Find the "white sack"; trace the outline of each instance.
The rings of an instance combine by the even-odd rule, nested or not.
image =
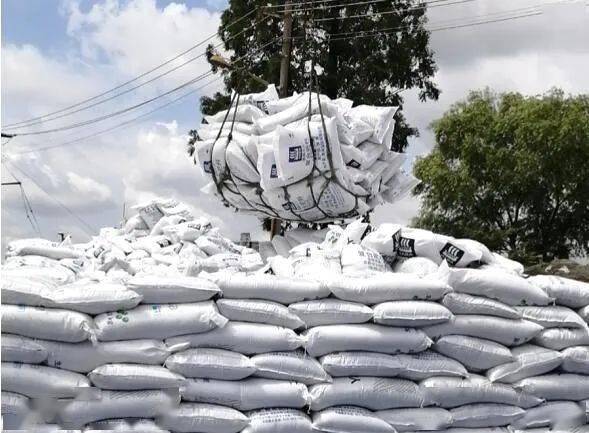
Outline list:
[[[166,339],[166,344],[170,347],[182,346],[187,344],[191,347],[198,347],[221,348],[245,354],[250,354],[279,351],[295,350],[303,344],[304,340],[290,329],[271,325],[242,322],[230,322],[222,328],[217,328],[209,332],[198,334],[183,335],[176,337]]]
[[[261,323],[286,327],[292,329],[303,327],[305,323],[285,306],[276,302],[270,301],[251,299],[219,299],[216,303],[219,310],[223,316],[233,321]]]
[[[578,310],[578,314],[582,317],[585,322],[589,323],[589,305],[586,306]]]
[[[274,408],[272,409],[264,409],[248,412],[247,415],[250,420],[250,424],[240,433],[317,433],[312,427],[311,419],[303,412],[299,410],[286,408]]]
[[[558,367],[562,362],[562,357],[559,352],[533,345],[526,344],[513,348],[511,351],[515,359],[511,362],[497,366],[487,371],[487,377],[493,382],[512,383],[525,378],[543,374],[551,371]]]
[[[48,296],[48,300],[40,305],[53,308],[59,308],[76,311],[88,314],[95,315],[111,311],[135,308],[142,300],[142,296],[133,291],[127,289],[123,286],[119,284],[78,282],[62,286],[51,292]]]
[[[161,428],[151,419],[138,418],[128,419],[121,418],[117,419],[110,419],[98,421],[86,425],[84,433],[91,433],[95,431],[103,431],[107,430],[112,431],[129,431],[152,432],[159,432],[163,433],[165,432],[170,432]]]
[[[397,255],[402,258],[423,257],[427,258],[438,264],[445,260],[450,266],[460,267],[465,267],[472,263],[481,261],[483,257],[483,252],[479,245],[475,244],[469,240],[462,240],[439,234],[434,233],[430,231],[416,228],[403,227],[401,231],[401,236]]]
[[[373,316],[373,310],[366,305],[335,299],[317,300],[300,302],[289,305],[288,309],[302,319],[307,327],[312,327],[321,325],[344,324],[351,324],[368,322]]]
[[[339,406],[323,410],[314,414],[313,419],[313,428],[321,432],[336,433],[396,433],[395,429],[385,421],[376,416],[373,412],[362,408],[351,406]]]
[[[1,404],[2,426],[4,430],[18,430],[22,428],[25,421],[30,412],[29,405],[29,399],[25,396],[20,394],[3,391],[1,393]]]
[[[216,285],[210,281],[200,278],[185,276],[174,276],[138,275],[130,279],[127,283],[127,287],[143,297],[143,303],[150,304],[173,303],[184,303],[204,301],[209,299],[214,296],[220,294],[220,290]]]
[[[395,122],[394,117],[399,107],[381,107],[366,105],[359,105],[349,110],[346,114],[346,116],[352,119],[358,119],[370,125],[373,129],[372,139],[385,147],[390,147],[394,130]]]
[[[362,196],[367,194],[363,189],[351,191],[349,186],[338,184],[335,179],[328,180],[321,176],[317,176],[312,179],[311,184],[305,179],[284,188],[267,190],[263,192],[263,196],[269,205],[285,219],[312,221],[331,221],[335,218],[348,218],[367,212],[369,208]]]
[[[447,281],[453,288],[455,292],[465,293],[477,296],[485,296],[489,298],[494,299],[512,306],[519,305],[549,305],[553,299],[542,290],[523,278],[511,274],[505,273],[501,274],[496,271],[472,269],[458,269],[448,269]]]
[[[22,394],[28,397],[35,398],[45,398],[49,397],[62,398],[75,397],[90,386],[90,381],[83,375],[76,373],[44,366],[18,363],[2,362],[1,374],[2,390]]]
[[[0,305],[2,331],[6,333],[13,333],[33,338],[37,338],[68,342],[81,342],[91,337],[92,333],[92,318],[86,314],[58,309],[46,309],[42,307],[33,307],[10,305]]]
[[[589,376],[576,374],[570,374],[551,374],[527,378],[513,384],[514,388],[546,400],[570,400],[577,401],[589,398]]]
[[[41,306],[48,301],[49,294],[57,287],[56,283],[46,278],[40,277],[27,278],[27,275],[11,275],[11,273],[5,274],[3,268],[3,277],[1,283],[1,294],[3,304]]]
[[[228,109],[220,111],[213,115],[205,115],[204,118],[208,124],[219,123],[224,121],[230,123],[236,121],[248,123],[252,123],[257,119],[266,117],[266,114],[259,108],[250,104],[241,104],[241,100],[240,103],[236,108],[234,104]]]
[[[58,260],[66,258],[77,258],[81,256],[81,254],[68,246],[42,239],[23,239],[10,242],[7,246],[7,256],[18,256],[35,255]]]
[[[303,336],[306,340],[305,347],[309,355],[317,357],[331,352],[346,351],[369,351],[374,352],[397,353],[420,352],[428,348],[431,344],[431,340],[421,331],[414,329],[403,329],[370,324],[362,324],[358,325],[325,325],[312,328],[304,332]]]
[[[278,302],[284,304],[290,304],[296,302],[327,297],[329,294],[329,290],[322,287],[319,282],[307,281],[300,279],[282,278],[266,274],[245,275],[237,272],[237,274],[219,276],[215,281],[221,289],[225,298],[244,299],[263,299]]]
[[[178,388],[184,383],[185,379],[180,375],[170,371],[164,367],[151,365],[126,364],[120,363],[118,364],[108,364],[98,367],[87,375],[94,385],[102,389],[117,390],[134,390],[153,389]]]
[[[543,400],[533,395],[517,391],[511,386],[503,384],[492,383],[487,379],[481,376],[472,375],[467,378],[439,377],[433,377],[424,380],[419,384],[424,394],[424,405],[433,405],[445,408],[452,408],[468,404],[479,403],[494,403],[515,405],[523,408],[527,408],[539,405]]]
[[[393,272],[398,273],[405,273],[414,274],[420,277],[424,277],[428,275],[436,273],[438,270],[438,265],[433,261],[427,258],[423,257],[414,257],[401,260],[397,260],[393,267]]]
[[[444,430],[452,424],[452,417],[449,411],[441,408],[403,408],[401,409],[392,409],[375,412],[376,416],[382,419],[395,428],[397,432],[421,431]]]
[[[255,355],[250,359],[255,367],[255,375],[263,378],[294,381],[306,384],[311,384],[323,382],[330,382],[331,378],[325,371],[319,362],[302,351],[279,352],[273,352]]]
[[[279,407],[301,408],[308,404],[309,398],[307,388],[304,384],[288,381],[282,381],[259,378],[250,378],[239,381],[230,381],[207,379],[189,379],[181,389],[182,399],[189,401],[219,404],[241,410],[248,410],[264,408]]]
[[[309,389],[311,400],[310,408],[315,411],[334,406],[349,405],[362,407],[373,410],[407,407],[421,407],[423,403],[423,395],[419,386],[409,380],[372,377],[333,378],[333,383],[329,383],[312,385]]]
[[[264,112],[268,114],[268,109],[267,105],[271,102],[279,101],[279,97],[278,93],[274,84],[269,84],[265,90],[261,92],[256,93],[244,94],[239,94],[239,104],[248,104],[253,105],[257,107]]]
[[[514,357],[508,348],[498,343],[489,340],[461,335],[448,335],[442,337],[437,340],[433,347],[434,350],[458,361],[470,370],[475,371],[486,370],[493,367],[513,361]]]
[[[336,118],[325,118],[325,129],[322,122],[312,121],[307,124],[296,127],[292,126],[284,127],[278,126],[274,132],[273,152],[276,159],[278,177],[286,184],[291,184],[305,178],[315,169],[322,173],[332,171],[337,172],[342,170],[344,165],[337,133]],[[314,144],[312,148],[310,138]]]
[[[416,354],[406,355],[404,354],[395,356],[401,363],[403,367],[397,376],[415,381],[422,380],[429,377],[435,376],[458,377],[464,377],[468,376],[468,372],[459,362],[434,352],[430,351],[426,351]]]
[[[449,293],[444,298],[442,302],[452,313],[466,315],[484,315],[501,317],[511,319],[518,319],[522,318],[521,313],[515,308],[498,301],[481,296],[474,296],[463,293]]]
[[[222,406],[211,404],[183,403],[163,414],[157,418],[157,423],[163,427],[176,432],[193,432],[216,433],[236,433],[241,431],[248,423],[248,418],[243,414],[237,410]]]
[[[433,278],[423,278],[410,274],[404,274],[385,273],[375,276],[371,276],[363,278],[338,278],[328,282],[329,289],[339,299],[367,304],[375,304],[389,301],[402,300],[436,300],[440,299],[447,293],[451,292],[452,288],[443,282]]]
[[[580,346],[576,347],[571,347],[566,349],[562,351],[563,362],[561,367],[563,371],[582,374],[589,375],[589,346]]]
[[[550,297],[554,298],[557,304],[567,306],[573,308],[579,308],[589,305],[589,283],[574,280],[558,276],[548,275],[538,275],[528,278],[529,282],[545,291]]]
[[[256,367],[250,359],[243,354],[221,349],[199,348],[197,349],[191,349],[173,354],[165,361],[165,365],[169,370],[180,374],[186,377],[192,377],[231,380],[239,380],[248,377],[256,371]]]
[[[153,338],[165,338],[184,334],[205,332],[227,323],[227,319],[220,315],[213,301],[205,301],[197,303],[175,304],[166,304],[162,305],[154,304],[141,305],[131,310],[127,310],[102,314],[95,318],[96,333],[99,340],[104,341]]]
[[[449,321],[444,323],[423,328],[423,331],[431,338],[435,340],[442,336],[449,335],[463,335],[486,339],[500,343],[507,346],[523,344],[531,340],[543,330],[542,326],[532,322],[524,320],[514,320],[490,316],[474,315],[458,315]]]
[[[153,418],[161,414],[168,413],[179,404],[180,398],[177,391],[165,390],[121,391],[105,391],[101,392],[100,399],[84,399],[68,401],[58,415],[63,425],[72,428],[79,428],[88,423],[104,419],[119,418]]]
[[[554,402],[547,402],[537,407],[528,409],[524,416],[512,422],[511,427],[518,429],[525,429],[543,427],[549,427],[556,430],[561,429],[565,430],[585,424],[585,411],[576,402],[556,401]]]
[[[392,265],[396,257],[399,242],[401,234],[401,225],[384,223],[379,225],[376,229],[367,234],[361,241],[361,245],[372,249],[378,252],[387,264]]]
[[[16,362],[32,364],[37,364],[46,360],[48,355],[47,350],[40,344],[34,340],[26,337],[10,334],[2,334],[0,339],[1,347],[1,358],[3,362]]]
[[[527,412],[517,406],[492,403],[486,403],[484,404],[471,404],[452,409],[450,412],[453,419],[453,427],[473,428],[482,427],[496,427],[508,425],[522,417]]]
[[[391,326],[406,327],[416,327],[432,325],[442,323],[448,321],[455,316],[445,307],[435,302],[415,301],[395,301],[393,302],[387,302],[379,304],[373,307],[375,323]]]
[[[47,351],[48,355],[47,362],[49,366],[83,373],[87,373],[102,365],[112,363],[130,363],[152,365],[161,365],[171,353],[162,341],[145,339],[139,340],[100,342],[96,343],[86,342],[76,344],[53,341],[38,341]]]
[[[521,313],[523,318],[527,320],[532,321],[541,325],[545,328],[582,328],[587,329],[587,324],[578,314],[569,308],[560,306],[551,306],[537,307],[530,306],[526,307],[515,307]]]
[[[360,275],[365,274],[386,272],[387,268],[381,254],[369,247],[356,244],[348,244],[343,249],[341,255],[341,264],[343,274],[353,275],[355,274]]]
[[[548,328],[537,335],[533,342],[538,345],[555,350],[561,350],[568,347],[577,346],[589,345],[589,331],[586,329],[551,328]]]
[[[335,377],[352,376],[396,377],[406,366],[398,356],[381,353],[353,351],[355,352],[342,352],[332,353],[325,355],[320,358],[321,365],[326,372]]]

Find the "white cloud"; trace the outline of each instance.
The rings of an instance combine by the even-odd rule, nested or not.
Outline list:
[[[93,200],[103,202],[111,198],[112,193],[109,187],[89,177],[82,176],[70,171],[67,175],[68,182],[71,189],[79,193],[84,195],[85,199],[91,201]]]

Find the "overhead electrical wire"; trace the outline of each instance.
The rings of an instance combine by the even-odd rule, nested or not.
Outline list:
[[[439,27],[431,27],[426,30],[430,32],[435,32],[459,28],[472,27],[486,24],[495,23],[519,19],[542,15],[542,11],[537,10],[535,11],[530,11],[511,16],[499,17],[487,20],[481,19],[477,21],[465,23],[449,24]],[[341,35],[352,35],[350,36],[346,36],[333,38],[332,36],[337,36],[340,34],[329,34],[327,35],[331,41],[337,41],[379,36],[385,34],[391,34],[396,33],[406,27],[382,29],[365,32],[346,32]]]
[[[212,71],[208,71],[172,89],[136,104],[125,108],[105,115],[68,125],[44,130],[27,132],[14,134],[16,137],[21,136],[26,136],[39,135],[68,130],[77,128],[100,122],[108,119],[134,110],[187,87],[212,74]],[[256,49],[259,51],[280,39],[280,37],[278,37]],[[246,56],[242,56],[241,60],[243,60]]]
[[[215,32],[198,43],[160,64],[127,81],[124,82],[112,88],[93,96],[61,109],[22,121],[8,124],[2,126],[3,129],[15,129],[16,126],[24,126],[30,124],[35,121],[71,110],[108,94],[124,87],[156,71],[178,59],[206,43],[217,36],[218,32]],[[257,11],[259,7],[256,7],[240,17],[223,27],[225,30],[240,22]],[[179,68],[177,66],[174,70]],[[38,123],[42,122],[34,122]]]
[[[11,152],[12,155],[18,155],[38,152],[66,146],[78,143],[78,142],[104,134],[128,125],[133,123],[173,104],[195,93],[205,87],[222,78],[218,76],[208,82],[161,105],[147,112],[126,121],[97,132],[65,142],[35,148],[27,149],[17,152]],[[267,46],[278,41],[281,37],[277,37],[262,46],[257,50],[259,51],[263,50]],[[251,55],[250,53],[234,60],[233,65],[237,64]],[[210,71],[205,75],[210,77],[214,73]],[[246,68],[238,67],[234,70],[243,70]]]
[[[453,5],[473,2],[474,0],[445,0],[445,3],[434,4],[430,6],[425,5],[423,6],[417,6],[401,10],[396,9],[379,12],[373,12],[365,14],[350,15],[333,17],[328,17],[320,18],[313,20],[316,22],[321,22],[337,20],[341,20],[358,18],[371,17],[376,17],[384,15],[403,13],[409,11],[448,6]]]
[[[7,126],[3,128],[6,130],[11,130],[24,128],[60,119],[89,109],[110,101],[151,83],[191,63],[200,58],[206,56],[207,52],[205,51],[166,71],[161,73],[150,79],[125,90],[95,102],[89,105],[86,105],[75,110],[62,113],[55,116],[46,115],[42,119],[17,126]],[[260,24],[264,20],[258,20],[252,24],[226,40],[213,46],[213,48],[219,48],[226,42],[236,38]],[[24,135],[17,131],[14,135]],[[104,92],[102,96],[111,92]],[[84,104],[75,104],[79,106]],[[174,58],[174,60],[178,58],[178,56]]]
[[[3,160],[2,164],[14,179],[19,187],[22,202],[24,207],[25,215],[31,226],[34,232],[40,237],[42,237],[42,233],[31,204],[30,200],[29,200],[22,183],[14,174]]]
[[[33,183],[53,201],[57,204],[80,223],[83,231],[87,234],[91,236],[96,233],[96,229],[93,227],[82,218],[74,212],[66,205],[54,196],[41,186],[41,184],[13,162],[14,161],[4,161],[9,164],[16,170]]]

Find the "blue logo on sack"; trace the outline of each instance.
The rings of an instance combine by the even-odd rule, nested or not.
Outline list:
[[[300,146],[296,146],[292,147],[289,147],[289,162],[294,162],[301,161],[303,156],[302,147]]]
[[[277,178],[277,168],[275,164],[272,164],[270,174],[270,178]]]

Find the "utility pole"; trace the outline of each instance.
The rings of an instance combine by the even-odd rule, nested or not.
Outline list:
[[[280,71],[279,92],[280,97],[284,98],[288,96],[288,77],[290,65],[292,42],[292,25],[293,21],[292,10],[292,0],[285,0],[284,6],[285,6],[283,18],[283,31],[282,46]],[[281,223],[279,219],[272,217],[271,222],[270,238],[272,238],[279,233]]]
[[[285,7],[283,18],[283,23],[284,29],[283,33],[282,46],[279,89],[280,91],[280,97],[288,97],[288,76],[290,65],[292,38],[292,24],[293,20],[292,11],[292,0],[286,0],[284,5]]]

